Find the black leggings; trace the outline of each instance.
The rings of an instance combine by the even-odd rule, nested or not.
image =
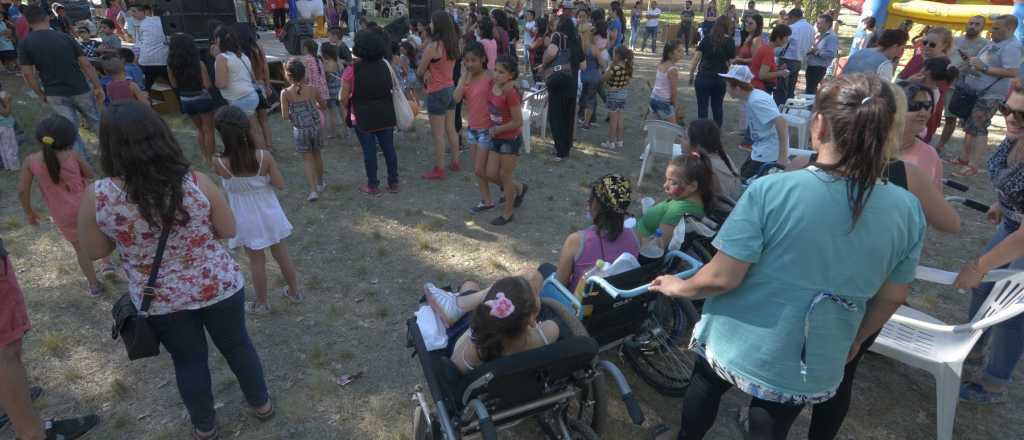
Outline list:
[[[677,438],[681,440],[692,439],[702,439],[714,423],[718,412],[721,396],[733,386],[718,376],[704,358],[698,357],[682,402],[682,410],[681,429]],[[752,398],[749,407],[749,422],[750,432],[745,438],[749,440],[785,440],[792,424],[799,415],[804,406],[778,403]]]
[[[557,157],[564,158],[568,157],[573,143],[574,120],[577,88],[575,71],[573,71],[572,80],[565,85],[554,89],[549,89],[549,99],[548,120]]]
[[[857,355],[846,365],[843,379],[834,396],[828,401],[813,405],[812,417],[808,435],[808,440],[830,440],[836,437],[848,412],[851,399],[853,381],[858,364],[880,333],[879,331],[867,338],[860,348]]]

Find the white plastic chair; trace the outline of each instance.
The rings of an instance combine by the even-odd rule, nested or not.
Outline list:
[[[683,127],[666,121],[654,120],[645,121],[644,129],[647,133],[647,143],[643,154],[640,175],[638,179],[637,186],[641,185],[645,174],[649,169],[652,163],[651,159],[654,154],[663,154],[672,157],[681,154],[681,147],[677,148],[676,139],[684,135],[686,130]]]
[[[537,91],[527,92],[524,96],[522,103],[523,124],[522,129],[522,135],[524,143],[524,151],[528,154],[531,150],[532,126],[535,121],[540,123],[541,137],[545,137],[546,133],[547,119],[547,98],[548,94],[545,88]]]
[[[957,325],[949,325],[921,311],[902,305],[886,324],[870,350],[899,361],[907,365],[929,371],[937,380],[937,427],[936,438],[940,440],[951,440],[958,401],[963,362],[984,331],[988,328],[1024,313],[1024,272],[997,270],[985,277],[987,282],[995,281],[995,286],[979,310],[969,323]],[[957,274],[925,267],[917,267],[916,279],[947,285],[951,285]]]
[[[786,108],[782,115],[786,121],[789,128],[796,128],[798,137],[798,148],[807,150],[809,141],[809,125],[812,113],[808,110]]]

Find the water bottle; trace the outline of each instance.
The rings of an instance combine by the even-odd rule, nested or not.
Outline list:
[[[585,272],[582,277],[580,277],[575,289],[574,293],[578,300],[582,301],[587,279],[592,276],[601,276],[605,275],[604,269],[607,264],[604,260],[598,259],[593,267]]]
[[[662,232],[659,227],[645,245],[640,249],[639,253],[643,260],[641,264],[661,259],[664,253],[661,242]]]
[[[680,250],[685,240],[686,230],[686,220],[682,218],[679,224],[675,228],[669,245],[667,249],[671,251],[676,250]]]

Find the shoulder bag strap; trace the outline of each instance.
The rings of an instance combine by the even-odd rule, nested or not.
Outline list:
[[[170,224],[163,227],[151,268],[149,277],[146,284],[143,288],[143,294],[140,312],[145,313],[148,309],[152,300],[155,295],[155,286],[161,265],[164,252],[171,228]]]

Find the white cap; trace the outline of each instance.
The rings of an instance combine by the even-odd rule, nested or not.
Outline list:
[[[753,78],[753,74],[747,66],[743,65],[733,65],[730,69],[727,74],[717,74],[724,78],[731,78],[739,81],[745,83],[749,84]]]

